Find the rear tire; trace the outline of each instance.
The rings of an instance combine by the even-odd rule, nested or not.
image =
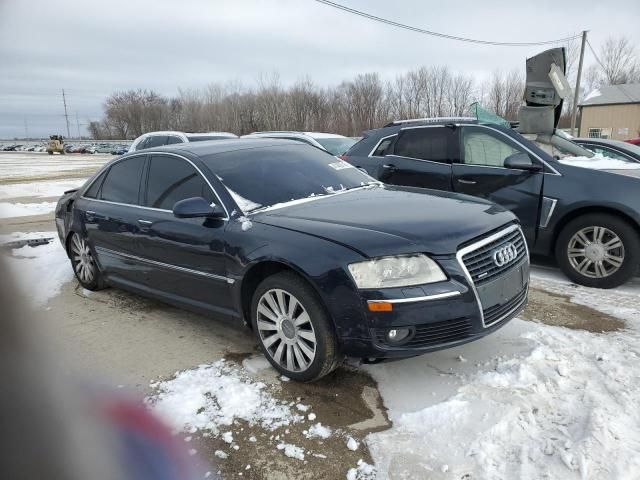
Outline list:
[[[574,282],[589,287],[609,289],[622,285],[634,276],[640,264],[640,239],[637,231],[626,221],[613,215],[597,213],[584,215],[570,221],[559,234],[555,248],[556,259],[563,272]]]
[[[317,380],[333,371],[340,363],[343,358],[339,351],[333,324],[316,293],[306,281],[292,272],[281,272],[268,277],[259,284],[254,293],[251,305],[251,321],[263,352],[267,359],[278,372],[296,381],[309,382]]]
[[[93,291],[101,289],[105,287],[102,275],[86,238],[74,232],[68,240],[68,253],[76,278],[83,288]]]
[[[53,151],[49,151],[47,152],[49,155],[53,155]]]

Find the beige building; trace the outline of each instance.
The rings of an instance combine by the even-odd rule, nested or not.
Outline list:
[[[603,87],[590,93],[579,106],[581,110],[581,114],[579,134],[580,137],[605,138],[623,140],[640,137],[640,84],[623,84]]]

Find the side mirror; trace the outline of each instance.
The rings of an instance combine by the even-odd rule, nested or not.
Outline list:
[[[507,157],[504,161],[504,167],[510,169],[514,169],[532,172],[537,172],[542,170],[542,166],[536,163],[533,163],[531,159],[528,154],[524,153],[516,153]]]
[[[173,207],[173,213],[176,218],[197,218],[201,217],[212,218],[221,218],[225,216],[224,210],[217,205],[210,205],[203,197],[195,197],[177,201]]]

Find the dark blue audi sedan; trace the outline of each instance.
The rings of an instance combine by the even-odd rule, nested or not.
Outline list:
[[[246,323],[254,331],[269,362],[283,374],[296,380],[313,381],[332,371],[345,355],[369,360],[406,357],[465,343],[495,331],[526,306],[529,274],[528,250],[515,216],[496,204],[459,194],[383,185],[348,163],[314,147],[287,140],[244,139],[183,144],[127,154],[107,164],[80,189],[65,193],[56,208],[56,225],[80,285],[93,290],[112,285],[184,307]]]

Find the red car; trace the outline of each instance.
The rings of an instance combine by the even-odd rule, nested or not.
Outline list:
[[[640,137],[637,138],[625,140],[625,142],[636,145],[640,145]]]

